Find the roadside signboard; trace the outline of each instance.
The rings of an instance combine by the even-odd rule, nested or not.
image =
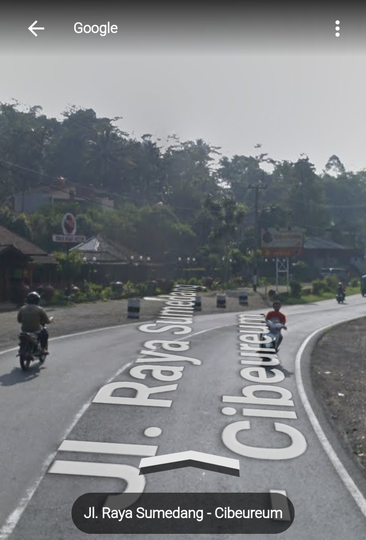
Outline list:
[[[86,237],[84,236],[70,235],[53,235],[51,239],[55,242],[62,242],[77,243],[81,243],[86,241]]]
[[[77,226],[76,219],[71,213],[67,213],[63,216],[62,221],[62,230],[64,235],[76,235]]]
[[[286,250],[290,248],[300,249],[303,248],[304,240],[304,231],[300,228],[295,227],[288,229],[278,229],[274,228],[262,229],[261,234],[261,247],[263,250],[267,249],[274,250],[272,249],[286,248]]]
[[[270,249],[262,249],[262,255],[269,258],[272,257],[299,257],[303,255],[305,251],[301,248],[272,248]]]
[[[54,234],[51,239],[55,242],[78,243],[86,242],[86,237],[81,235],[76,235],[77,225],[75,216],[70,213],[66,213],[63,217],[61,222],[62,230],[63,234]]]

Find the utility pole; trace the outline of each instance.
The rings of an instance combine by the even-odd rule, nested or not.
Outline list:
[[[267,189],[267,185],[262,185],[258,184],[254,186],[249,184],[249,189],[255,189],[255,225],[254,229],[255,237],[255,250],[254,254],[253,275],[253,291],[256,292],[258,283],[258,258],[257,254],[259,241],[259,227],[258,210],[259,194],[259,190]]]

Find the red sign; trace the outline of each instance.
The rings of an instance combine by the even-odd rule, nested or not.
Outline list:
[[[75,235],[76,233],[77,226],[76,222],[76,218],[70,213],[68,213],[63,216],[62,221],[62,230],[64,235]]]
[[[301,248],[274,248],[270,249],[266,248],[268,249],[262,249],[262,255],[265,257],[299,257],[303,255],[305,251]]]

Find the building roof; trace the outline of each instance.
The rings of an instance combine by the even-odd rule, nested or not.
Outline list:
[[[5,246],[0,246],[0,255],[7,252],[7,251],[11,251],[23,254],[20,251],[12,245],[7,245]]]
[[[333,241],[317,237],[305,237],[304,245],[304,249],[307,250],[315,249],[320,250],[352,250],[352,248],[346,247]]]
[[[25,255],[34,256],[32,255],[47,256],[47,253],[43,250],[29,241],[16,234],[9,230],[4,227],[0,226],[0,247],[2,248],[12,246],[14,247]]]
[[[14,195],[18,195],[24,193],[43,193],[64,192],[66,195],[71,190],[75,191],[76,196],[83,197],[95,197],[99,198],[108,197],[108,193],[104,190],[99,189],[92,186],[76,183],[71,183],[66,181],[63,183],[54,182],[49,184],[40,183],[34,187],[29,189],[25,192],[19,192]]]
[[[141,255],[115,242],[105,238],[99,234],[98,235],[88,239],[84,242],[70,249],[71,251],[75,250],[81,252],[88,260],[92,260],[95,256],[96,262],[107,262],[112,263],[119,262],[123,262],[127,263],[131,261],[132,256],[137,262],[140,256]]]
[[[32,257],[32,261],[30,261],[36,265],[46,264],[51,265],[57,265],[57,262],[54,256],[55,255],[49,254],[45,256],[41,256],[37,255]]]

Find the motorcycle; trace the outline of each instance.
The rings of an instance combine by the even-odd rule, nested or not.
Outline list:
[[[339,291],[336,295],[336,299],[338,303],[344,303],[345,298],[345,294]]]
[[[19,350],[17,356],[19,356],[21,369],[24,371],[28,371],[31,362],[37,359],[39,360],[40,364],[44,363],[48,354],[49,353],[43,353],[42,350],[38,335],[35,333],[22,331],[19,335]],[[53,318],[51,318],[51,322],[53,322]]]
[[[361,293],[363,297],[366,295],[366,275],[362,275],[360,283]]]
[[[264,336],[271,338],[272,339],[265,342],[260,345],[264,348],[271,348],[278,352],[281,339],[281,330],[287,327],[276,319],[272,320],[268,320],[266,321],[269,331],[267,334],[262,334],[262,338]]]

